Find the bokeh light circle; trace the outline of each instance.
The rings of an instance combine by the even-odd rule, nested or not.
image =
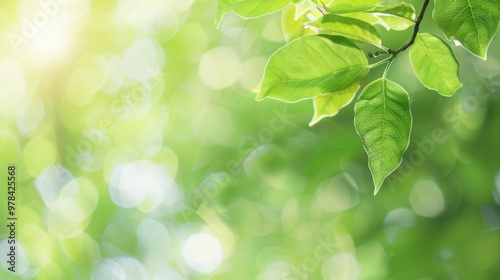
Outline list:
[[[199,272],[208,274],[214,271],[221,264],[223,257],[223,250],[220,241],[212,234],[205,232],[191,234],[182,247],[182,256],[189,267]]]

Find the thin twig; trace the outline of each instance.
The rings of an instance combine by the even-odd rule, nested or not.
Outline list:
[[[423,6],[415,23],[415,24],[412,36],[409,42],[404,45],[400,48],[396,50],[388,49],[388,53],[393,55],[394,57],[401,52],[405,51],[405,50],[413,44],[417,35],[419,31],[420,25],[423,19],[426,10],[430,1],[431,0],[424,0]]]

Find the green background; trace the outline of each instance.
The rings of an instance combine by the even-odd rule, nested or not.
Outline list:
[[[414,76],[406,50],[394,63],[387,77],[403,86],[410,95],[414,122],[409,146],[401,166],[386,181],[377,196],[373,196],[373,185],[362,144],[353,126],[353,104],[311,128],[308,124],[313,115],[312,102],[287,104],[271,100],[255,102],[255,95],[268,57],[284,43],[279,14],[246,21],[233,14],[226,15],[218,30],[215,26],[215,0],[86,1],[49,1],[53,6],[43,8],[35,1],[5,1],[0,4],[0,142],[1,184],[6,186],[8,164],[17,166],[17,276],[7,272],[5,259],[7,231],[4,225],[0,231],[2,262],[0,279],[466,279],[495,279],[500,272],[500,132],[500,72],[500,36],[495,35],[485,62],[460,47],[451,47],[460,63],[460,76],[465,86],[449,99],[424,88]],[[397,48],[406,42],[412,31],[394,32],[379,30],[387,47]],[[443,37],[428,12],[421,29]],[[7,187],[1,189],[0,225],[6,223]],[[372,70],[366,80],[382,76],[383,66]]]

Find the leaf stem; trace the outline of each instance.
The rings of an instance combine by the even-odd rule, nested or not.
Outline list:
[[[383,75],[383,79],[385,79],[392,64],[394,60],[395,56],[391,56],[388,61],[389,61],[384,71]]]
[[[400,48],[396,50],[388,49],[388,53],[393,55],[393,57],[396,57],[399,53],[404,51],[413,44],[417,35],[419,31],[420,25],[423,19],[426,10],[430,1],[431,0],[424,0],[423,6],[415,22],[415,24],[412,36],[409,42],[404,45]]]
[[[393,59],[392,55],[391,57],[386,58],[368,66],[370,68],[374,68],[379,66],[392,60]]]

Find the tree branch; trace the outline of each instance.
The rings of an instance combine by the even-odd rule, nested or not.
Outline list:
[[[388,49],[388,53],[393,55],[393,57],[394,57],[401,52],[405,51],[405,50],[413,44],[417,35],[419,31],[420,25],[423,19],[426,10],[430,1],[431,0],[424,0],[423,6],[421,10],[417,19],[416,20],[412,36],[409,42],[404,45],[400,48],[396,50]]]

